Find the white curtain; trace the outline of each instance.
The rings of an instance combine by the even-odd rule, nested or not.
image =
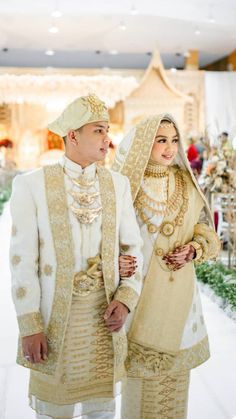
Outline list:
[[[236,136],[236,72],[209,72],[205,71],[205,103],[206,125],[208,133],[211,139],[212,143],[217,143],[217,137],[221,132],[226,131],[229,133],[231,140]]]

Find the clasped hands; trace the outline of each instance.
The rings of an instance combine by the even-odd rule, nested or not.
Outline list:
[[[176,271],[184,267],[186,264],[194,259],[196,252],[194,248],[191,244],[185,244],[187,245],[180,246],[176,248],[175,249],[175,250],[164,255],[162,259],[164,260],[167,266],[170,270]]]

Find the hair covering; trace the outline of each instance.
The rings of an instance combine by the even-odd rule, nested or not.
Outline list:
[[[89,94],[88,96],[83,96],[78,98],[71,103],[67,106],[59,117],[53,122],[48,125],[49,130],[62,137],[66,136],[68,132],[72,129],[76,130],[88,123],[96,122],[101,121],[108,121],[109,119],[108,110],[104,102],[97,97],[97,96],[93,94]]]
[[[113,170],[118,171],[129,178],[133,200],[134,202],[140,188],[144,173],[149,160],[157,131],[162,120],[166,120],[173,123],[177,131],[179,137],[178,152],[173,163],[177,165],[188,172],[194,185],[198,191],[205,204],[205,209],[209,220],[213,227],[213,221],[211,212],[207,201],[199,186],[191,168],[185,152],[182,139],[177,125],[171,114],[160,114],[144,119],[134,128],[127,134],[120,144],[116,152],[112,168]]]

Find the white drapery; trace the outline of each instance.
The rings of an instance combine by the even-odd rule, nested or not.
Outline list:
[[[205,105],[206,127],[212,143],[217,143],[217,137],[222,131],[227,131],[232,139],[236,136],[236,72],[205,72]]]

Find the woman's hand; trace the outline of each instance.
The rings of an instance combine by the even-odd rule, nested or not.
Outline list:
[[[119,272],[121,277],[126,277],[128,278],[135,274],[136,268],[137,266],[136,257],[135,257],[128,255],[121,255],[119,258]]]
[[[195,250],[193,246],[189,244],[187,244],[179,247],[174,250],[174,251],[167,254],[163,257],[163,259],[169,268],[174,271],[178,270],[182,268],[189,262],[193,260],[195,256]]]

